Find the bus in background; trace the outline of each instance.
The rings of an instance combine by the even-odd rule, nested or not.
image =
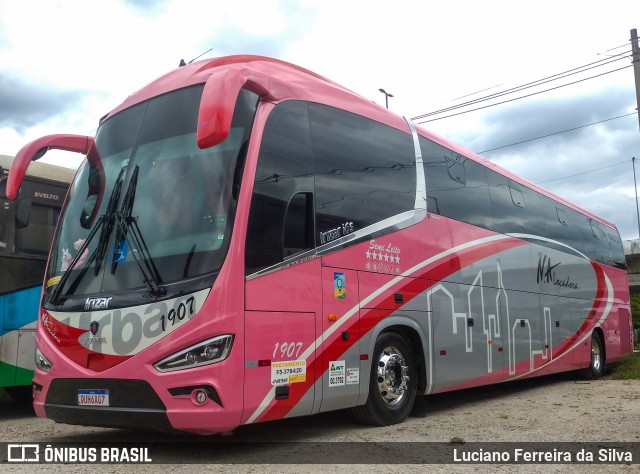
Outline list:
[[[601,376],[606,363],[619,361],[632,347],[629,292],[621,241],[616,227],[323,77],[292,64],[259,56],[232,56],[197,62],[180,67],[136,92],[101,120],[95,137],[51,134],[23,146],[8,179],[7,196],[14,199],[29,163],[53,147],[87,155],[71,187],[52,246],[37,329],[34,407],[37,414],[60,422],[92,426],[150,428],[207,434],[228,432],[239,425],[348,408],[364,423],[386,425],[402,422],[423,395],[565,371],[581,371],[591,379]]]
[[[6,199],[6,180],[14,158],[0,154],[0,384],[12,397],[22,400],[30,400],[32,396],[32,384],[34,365],[36,320],[39,312],[43,278],[45,273],[47,258],[62,205],[75,171],[67,168],[35,162],[25,177],[18,199],[13,202]]]

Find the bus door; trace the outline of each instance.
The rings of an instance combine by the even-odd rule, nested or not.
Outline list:
[[[320,395],[316,393],[315,375],[316,341],[320,333],[318,315],[320,308],[319,289],[320,259],[310,261],[246,281],[244,397],[244,407],[243,422],[263,421],[293,416],[303,416],[317,412]]]
[[[360,391],[360,382],[368,384],[368,374],[362,374],[360,370],[360,321],[358,272],[339,268],[322,267],[322,276],[323,311],[321,316],[323,334],[321,368],[316,370],[322,370],[322,400],[320,408],[322,412],[353,406],[357,404]]]

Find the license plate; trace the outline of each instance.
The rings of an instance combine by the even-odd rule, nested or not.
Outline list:
[[[109,390],[103,389],[78,389],[78,406],[109,406]]]

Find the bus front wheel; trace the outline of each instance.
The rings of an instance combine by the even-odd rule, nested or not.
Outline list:
[[[400,423],[406,419],[412,408],[415,399],[417,382],[416,369],[413,351],[410,342],[398,333],[388,332],[379,336],[374,349],[370,378],[368,399],[365,405],[354,407],[354,413],[357,419],[365,424],[384,426]]]

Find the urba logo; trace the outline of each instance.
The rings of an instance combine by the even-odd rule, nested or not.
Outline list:
[[[568,276],[564,279],[556,278],[556,273],[555,269],[563,263],[559,262],[554,265],[551,263],[551,259],[547,255],[540,257],[537,270],[537,283],[548,283],[556,286],[578,290],[578,284],[570,281],[570,277]]]

